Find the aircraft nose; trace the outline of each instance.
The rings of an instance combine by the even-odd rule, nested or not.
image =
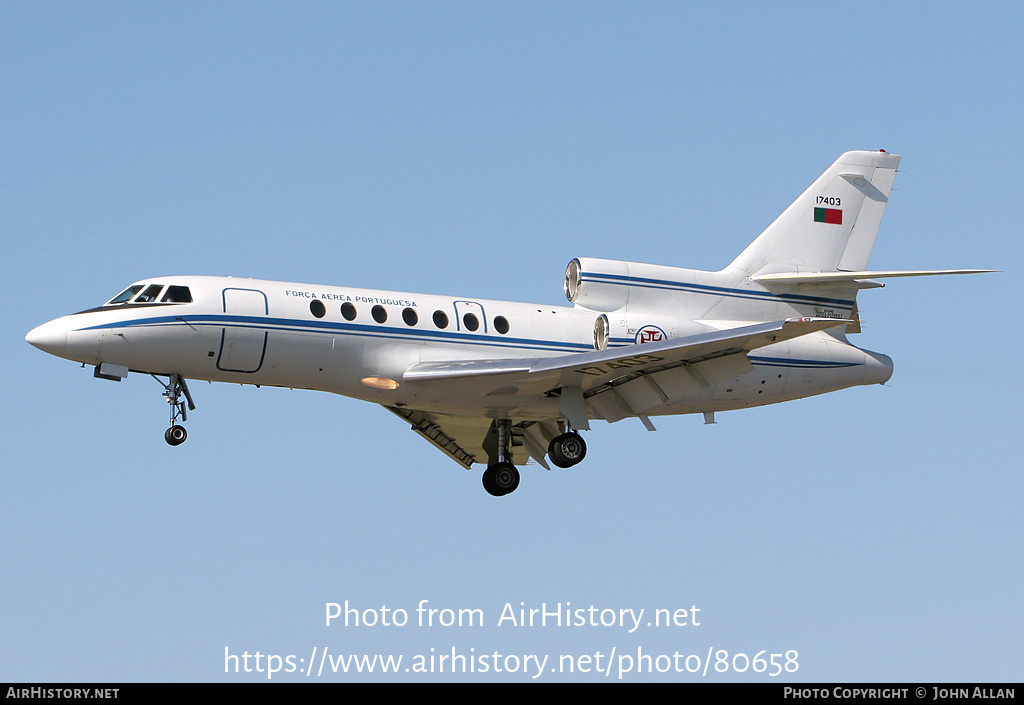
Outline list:
[[[30,331],[25,337],[27,342],[39,349],[56,356],[62,356],[67,347],[68,329],[61,320],[57,319],[43,324]]]

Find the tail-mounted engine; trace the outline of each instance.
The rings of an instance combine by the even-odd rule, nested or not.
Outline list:
[[[609,344],[620,344],[655,342],[685,334],[703,332],[704,327],[687,320],[680,309],[679,303],[684,291],[693,284],[693,270],[612,260],[577,258],[568,263],[565,276],[564,289],[567,299],[577,307],[601,313],[595,320],[595,349],[603,349]]]
[[[687,294],[693,291],[697,276],[695,270],[665,266],[590,258],[576,258],[569,263],[566,270],[564,288],[567,299],[578,307],[604,312],[618,311],[622,309],[678,315],[680,302]]]
[[[564,288],[567,299],[577,306],[596,311],[610,312],[625,308],[628,304],[630,291],[629,263],[611,260],[601,260],[589,258],[576,258],[567,265]]]

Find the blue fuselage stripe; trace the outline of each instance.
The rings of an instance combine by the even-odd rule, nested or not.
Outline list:
[[[399,340],[421,340],[438,342],[459,343],[497,347],[534,349],[542,351],[582,352],[594,350],[592,346],[582,343],[479,334],[463,332],[435,331],[412,328],[401,328],[329,321],[311,321],[263,316],[245,316],[225,314],[211,314],[199,316],[160,316],[115,322],[87,327],[79,330],[96,330],[141,327],[158,327],[178,325],[242,328],[256,328],[271,331],[336,334],[389,338]]]

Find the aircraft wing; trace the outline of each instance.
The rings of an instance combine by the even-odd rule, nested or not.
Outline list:
[[[517,381],[533,383],[542,382],[554,387],[578,387],[586,392],[624,377],[633,377],[683,365],[695,365],[718,357],[747,352],[758,348],[850,322],[844,319],[796,318],[755,324],[655,342],[613,348],[605,350],[552,357],[421,363],[410,368],[404,375],[404,381],[431,384],[473,380],[485,390],[487,378],[501,378],[501,384]]]
[[[754,324],[656,342],[624,346],[606,350],[549,357],[421,363],[410,368],[403,377],[403,382],[415,384],[429,396],[433,392],[491,399],[497,407],[505,396],[508,408],[515,408],[515,396],[558,393],[558,411],[577,429],[589,429],[587,399],[643,377],[687,365],[697,377],[708,383],[740,375],[752,369],[746,353],[755,349],[849,322],[845,319],[795,318]],[[631,408],[628,412],[605,411],[600,414],[611,421],[630,415],[642,416],[641,410]],[[530,454],[542,462],[542,455]]]

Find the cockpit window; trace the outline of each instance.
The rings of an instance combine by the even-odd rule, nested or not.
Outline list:
[[[155,301],[163,288],[163,284],[153,284],[146,288],[146,290],[135,299],[135,303],[149,303]]]
[[[183,303],[191,303],[192,299],[189,287],[172,285],[168,287],[166,292],[160,302]]]
[[[110,301],[109,300],[108,305],[121,304],[128,301],[144,287],[141,285],[133,285],[127,289]]]
[[[122,305],[131,302],[135,304],[162,303],[192,303],[193,299],[188,286],[175,285],[166,286],[166,291],[163,284],[134,284],[106,303],[105,306]],[[163,290],[163,297],[159,297]]]

